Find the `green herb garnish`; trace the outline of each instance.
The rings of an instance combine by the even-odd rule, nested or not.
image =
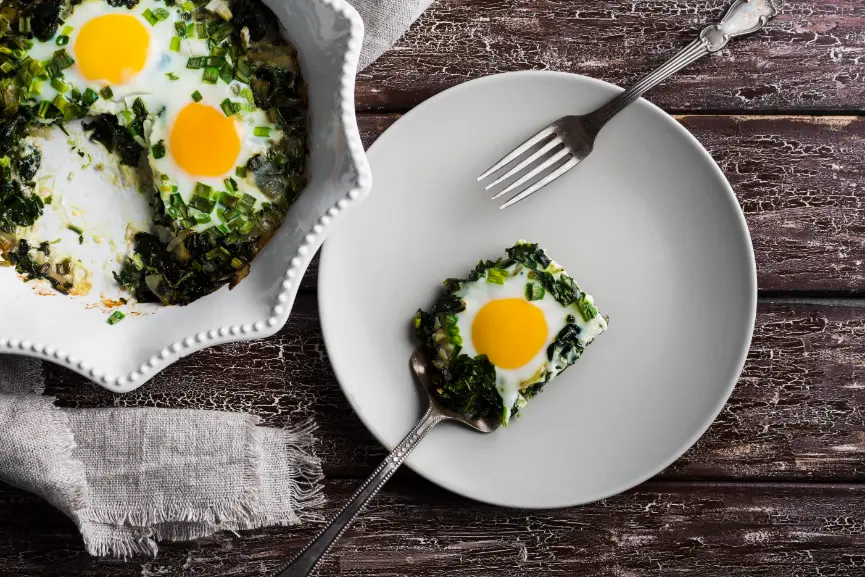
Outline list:
[[[120,311],[116,311],[111,314],[107,320],[107,323],[112,326],[115,325],[124,319],[125,319],[126,315]]]

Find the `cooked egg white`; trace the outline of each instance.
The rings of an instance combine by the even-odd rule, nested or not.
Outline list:
[[[586,345],[606,329],[606,321],[600,314],[590,321],[585,321],[575,306],[565,307],[547,293],[541,299],[529,301],[526,297],[526,286],[529,281],[527,269],[516,263],[507,269],[508,275],[503,284],[490,283],[484,278],[472,283],[463,283],[456,295],[465,302],[465,310],[455,315],[462,343],[462,353],[473,357],[484,353],[496,368],[497,386],[507,412],[522,399],[520,391],[549,375],[554,376],[560,372],[548,358],[547,350],[567,323],[567,316],[573,316],[581,330],[579,339]],[[552,268],[562,270],[554,262]]]
[[[63,81],[69,88],[64,93],[73,87],[82,92],[88,87],[97,92],[109,85],[114,95],[109,99],[101,98],[91,108],[91,113],[115,113],[128,97],[165,91],[165,74],[180,55],[170,51],[171,38],[175,35],[174,23],[180,19],[179,7],[166,8],[164,3],[153,0],[143,0],[132,10],[122,7],[112,7],[104,0],[84,0],[67,15],[54,38],[46,42],[36,42],[30,53],[31,58],[48,61],[56,50],[64,48],[76,62],[63,72]],[[142,16],[146,9],[153,12],[159,9],[168,10],[169,17],[152,25]],[[39,98],[50,100],[60,91],[46,81]],[[69,28],[68,44],[58,45],[58,39]]]
[[[215,83],[203,82],[203,69],[188,69],[187,64],[190,57],[208,56],[208,41],[191,35],[184,38],[172,49],[176,23],[190,24],[181,19],[181,8],[152,0],[143,0],[133,9],[111,6],[104,0],[86,0],[75,6],[54,38],[47,42],[37,42],[31,52],[33,59],[49,60],[58,48],[57,38],[67,31],[69,40],[64,47],[76,62],[63,72],[63,85],[44,84],[40,99],[52,100],[60,91],[110,88],[111,96],[102,95],[90,108],[89,115],[106,114],[118,115],[122,125],[136,98],[143,100],[150,115],[139,143],[146,148],[155,183],[166,205],[172,193],[178,193],[188,204],[199,182],[217,191],[226,190],[226,179],[232,178],[233,194],[241,198],[245,193],[255,198],[255,209],[268,198],[255,186],[254,179],[236,177],[236,167],[245,165],[252,156],[265,153],[272,143],[282,137],[281,133],[262,110],[255,108],[249,87],[234,80],[228,83],[219,78]],[[195,227],[201,230],[221,223],[221,217],[214,211],[210,221]],[[152,24],[143,14],[168,11],[168,16]],[[229,117],[222,107],[228,102],[238,111]],[[150,152],[156,144],[160,153]]]

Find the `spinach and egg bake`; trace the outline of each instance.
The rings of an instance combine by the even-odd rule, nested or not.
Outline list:
[[[143,192],[152,198],[153,227],[130,234],[126,255],[113,271],[114,280],[139,301],[183,306],[228,284],[233,287],[249,273],[251,262],[280,226],[289,207],[305,186],[306,140],[306,96],[295,49],[281,38],[274,14],[257,0],[7,0],[0,2],[0,253],[0,265],[13,266],[26,280],[41,279],[63,293],[75,292],[74,257],[58,255],[51,238],[33,240],[32,230],[54,195],[37,187],[45,159],[28,136],[46,126],[82,122],[92,141],[102,144],[120,164],[140,168]]]
[[[433,364],[441,371],[441,379],[436,394],[440,402],[452,409],[474,418],[499,418],[506,427],[512,418],[553,379],[574,363],[593,340],[607,329],[608,318],[600,314],[591,296],[582,290],[572,278],[536,244],[521,241],[506,251],[507,257],[492,261],[481,261],[466,279],[448,279],[444,282],[446,289],[429,312],[418,311],[414,320],[415,333],[420,341],[435,352]]]

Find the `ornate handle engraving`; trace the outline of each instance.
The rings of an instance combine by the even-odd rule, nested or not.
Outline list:
[[[772,0],[736,0],[719,24],[708,26],[700,32],[700,38],[704,43],[709,52],[715,52],[723,49],[731,38],[755,32],[762,28],[766,23],[778,13],[777,9]]]

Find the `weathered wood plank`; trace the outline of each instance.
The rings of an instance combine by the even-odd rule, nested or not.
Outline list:
[[[865,415],[860,408],[865,405],[865,307],[794,303],[762,303],[759,308],[756,330],[746,369],[727,407],[703,439],[662,475],[668,479],[752,479],[865,481]],[[198,353],[167,369],[140,390],[126,395],[113,395],[56,366],[47,366],[48,390],[66,406],[152,406],[251,411],[275,427],[313,417],[320,424],[318,451],[330,475],[361,476],[378,464],[385,453],[350,410],[331,371],[321,337],[315,298],[302,294],[287,327],[272,338],[263,341],[222,346]]]
[[[395,577],[399,576],[458,577],[547,574],[640,577],[699,574],[708,577],[827,575],[842,577],[861,575],[865,564],[865,538],[862,534],[864,486],[826,485],[671,484],[651,483],[623,495],[587,506],[546,512],[502,509],[470,502],[418,480],[392,482],[359,519],[323,565],[320,575]],[[44,503],[19,492],[0,487],[0,576],[36,576],[145,577],[186,575],[250,577],[272,574],[313,535],[319,525],[246,531],[237,536],[223,534],[191,544],[165,545],[156,560],[138,559],[128,562],[94,559],[85,554],[72,523]],[[354,481],[333,481],[327,483],[328,505],[324,512],[328,517],[352,494]]]
[[[705,24],[717,22],[730,0],[701,0],[685,3],[675,0],[633,1],[615,0],[601,3],[591,0],[438,0],[393,48],[358,77],[357,105],[364,110],[402,111],[447,88],[481,76],[516,70],[535,69],[577,72],[625,86],[654,69],[693,39]],[[859,111],[865,95],[859,62],[865,48],[865,4],[854,0],[787,0],[781,13],[765,30],[751,37],[734,42],[718,55],[699,62],[652,91],[650,98],[665,109],[679,111]]]
[[[865,291],[865,189],[861,185],[865,177],[865,119],[854,117],[809,117],[697,116],[689,115],[676,118],[703,143],[724,171],[739,199],[748,221],[757,259],[759,288],[763,291],[783,291],[793,293],[860,293]],[[363,114],[358,119],[365,146],[369,146],[400,116],[391,114]],[[318,263],[317,257],[303,282],[306,290],[314,290]]]

